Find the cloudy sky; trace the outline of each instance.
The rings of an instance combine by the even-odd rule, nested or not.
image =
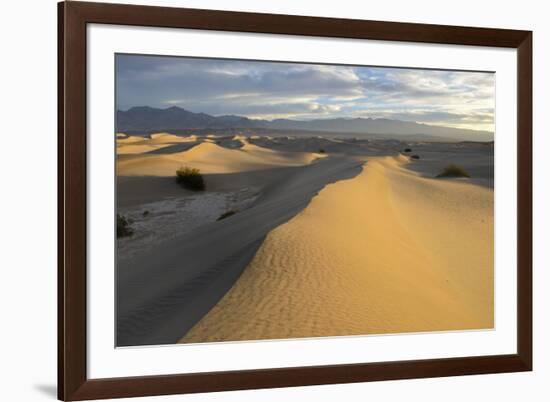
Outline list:
[[[494,73],[443,71],[373,67],[339,66],[212,59],[198,59],[177,57],[117,55],[116,65],[117,81],[117,108],[124,111],[134,106],[148,106],[160,108],[178,106],[194,112],[202,112],[214,115],[230,114],[265,119],[288,118],[303,120],[342,117],[364,117],[397,119],[437,125],[493,131],[494,111]]]

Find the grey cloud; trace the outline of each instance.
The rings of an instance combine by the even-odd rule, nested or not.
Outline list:
[[[350,117],[359,115],[380,116],[425,122],[462,125],[493,124],[494,74],[407,69],[317,65],[236,60],[150,56],[117,55],[117,108],[124,110],[134,106],[166,107],[176,105],[195,112],[202,112],[215,115],[234,114],[255,117],[282,117],[313,118],[323,115],[334,117]]]
[[[158,106],[171,100],[180,100],[183,104],[243,92],[247,94],[253,93],[260,101],[262,96],[308,97],[360,95],[360,89],[357,84],[351,77],[333,73],[329,70],[324,70],[308,65],[297,67],[292,65],[276,63],[251,63],[189,59],[167,59],[157,63],[141,60],[133,66],[132,56],[123,56],[118,66],[117,92],[119,96],[118,103],[119,108],[147,104],[151,106]],[[248,66],[249,70],[243,70],[244,66]]]

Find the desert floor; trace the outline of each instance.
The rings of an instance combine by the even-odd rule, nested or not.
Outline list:
[[[134,235],[117,240],[117,346],[395,333],[493,328],[493,145],[485,143],[424,143],[349,138],[268,136],[179,136],[156,133],[148,137],[117,135],[117,211],[132,220]],[[197,167],[205,175],[206,192],[193,192],[182,188],[175,182],[175,171],[181,166]],[[436,178],[449,162],[462,166],[472,178]],[[216,220],[228,210],[236,213],[222,220]],[[409,147],[413,152],[400,152]]]

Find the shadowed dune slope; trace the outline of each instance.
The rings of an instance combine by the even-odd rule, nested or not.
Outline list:
[[[261,196],[247,209],[220,221],[206,223],[192,232],[180,235],[155,247],[154,252],[121,261],[117,266],[117,346],[145,345],[174,343],[204,316],[232,286],[258,250],[267,233],[292,218],[308,204],[313,196],[328,183],[356,176],[360,171],[361,163],[349,158],[328,157],[314,164],[282,170],[264,189]],[[224,150],[228,152],[241,152],[234,150]]]
[[[354,178],[332,184],[323,189],[299,215],[270,232],[254,257],[234,286],[180,341],[184,343],[370,334],[493,328],[493,191],[473,184],[466,180],[446,180],[425,178],[405,168],[407,157],[370,158],[362,173]]]

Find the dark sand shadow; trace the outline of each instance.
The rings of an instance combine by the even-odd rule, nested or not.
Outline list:
[[[157,149],[144,153],[148,155],[163,155],[177,153],[189,150],[199,144],[201,143],[197,141],[198,142],[186,142],[170,145]]]
[[[208,223],[190,233],[185,233],[157,246],[154,253],[137,256],[117,264],[116,308],[117,312],[117,346],[174,344],[201,319],[223,296],[236,281],[255,254],[267,234],[276,227],[288,221],[307,206],[312,198],[327,184],[354,177],[361,172],[362,164],[352,158],[325,158],[318,163],[284,171],[291,174],[273,178],[250,208],[224,220]]]

